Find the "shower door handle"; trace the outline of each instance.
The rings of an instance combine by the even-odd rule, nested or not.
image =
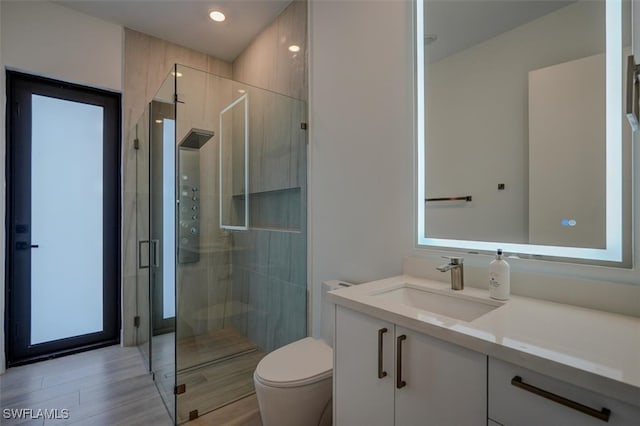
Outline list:
[[[152,267],[158,267],[159,265],[159,256],[158,254],[159,240],[155,239],[154,240],[150,240],[150,246],[151,250],[150,257],[151,258],[150,263]]]
[[[151,267],[159,267],[159,259],[158,252],[159,240],[155,239],[156,240],[140,240],[138,243],[138,265],[139,269],[147,269]],[[143,245],[146,244],[148,251],[147,250],[148,255],[146,264],[143,264]]]
[[[143,250],[143,245],[146,244],[149,249],[150,240],[139,240],[138,243],[138,268],[141,269],[148,269],[150,266],[149,262],[149,258],[147,258],[147,261],[145,266],[143,263],[143,258],[142,254]]]

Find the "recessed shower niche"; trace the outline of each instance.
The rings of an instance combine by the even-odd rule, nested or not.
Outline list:
[[[176,423],[182,423],[253,394],[253,371],[264,354],[307,335],[306,238],[306,105],[303,101],[243,84],[182,65],[175,65],[137,125],[137,212],[139,247],[137,301],[139,321],[138,343],[149,364],[157,387]]]

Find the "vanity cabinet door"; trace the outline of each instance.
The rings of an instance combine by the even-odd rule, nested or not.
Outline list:
[[[601,426],[605,425],[622,426],[637,426],[640,422],[640,407],[630,405],[529,370],[489,357],[488,405],[490,418],[504,425],[533,426],[545,425],[554,426]],[[604,408],[610,412],[608,419],[600,419],[596,417]]]
[[[401,377],[396,377],[395,404],[395,426],[438,426],[445,425],[468,426],[487,424],[486,386],[487,382],[487,356],[401,327],[396,325],[396,351],[397,363],[396,376],[400,370]]]
[[[394,421],[393,351],[394,325],[390,323],[377,319],[337,306],[336,311],[334,351],[334,424],[338,426],[354,426],[358,425],[377,426],[391,426]]]

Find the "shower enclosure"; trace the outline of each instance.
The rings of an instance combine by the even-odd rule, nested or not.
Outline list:
[[[253,394],[253,371],[264,354],[307,335],[306,238],[306,104],[302,101],[176,64],[134,128],[135,139],[130,142],[135,149],[137,177],[136,215],[138,244],[137,304],[137,336],[140,349],[148,363],[159,391],[173,419],[179,424]]]

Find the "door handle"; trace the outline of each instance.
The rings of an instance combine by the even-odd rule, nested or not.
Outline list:
[[[138,241],[138,265],[139,269],[147,269],[151,267],[159,267],[159,257],[158,252],[159,240],[155,239],[156,240],[142,240]],[[147,253],[149,254],[146,264],[143,264],[143,245],[147,243],[148,250],[151,250]]]
[[[397,349],[396,354],[397,358],[396,363],[396,388],[400,389],[406,386],[406,382],[402,378],[402,343],[407,337],[406,335],[402,335],[397,337]]]
[[[16,242],[15,248],[17,249],[15,250],[24,250],[32,248],[37,248],[40,246],[37,244],[31,244],[27,242]]]
[[[387,376],[387,372],[383,370],[383,334],[389,330],[386,328],[382,328],[378,330],[378,378],[381,379]]]
[[[146,269],[150,267],[150,265],[148,259],[146,264],[147,265],[143,264],[143,259],[142,252],[143,244],[148,244],[151,242],[148,240],[141,240],[139,241],[138,242],[138,268],[141,269]]]

